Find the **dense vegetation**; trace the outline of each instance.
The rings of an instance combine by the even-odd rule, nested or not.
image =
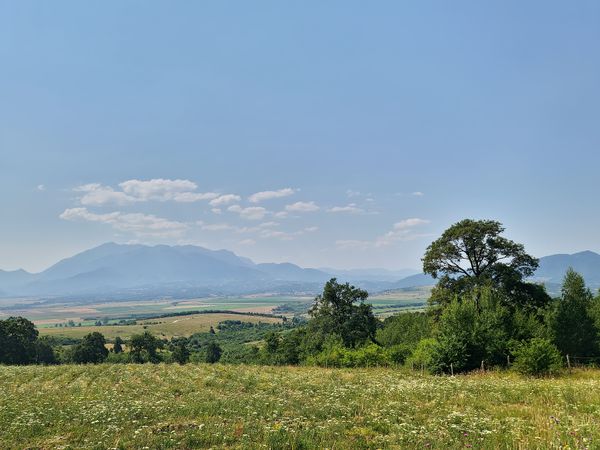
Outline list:
[[[594,364],[600,356],[600,297],[592,294],[580,275],[571,270],[566,274],[560,297],[552,299],[541,285],[528,281],[539,262],[526,253],[523,246],[502,236],[504,229],[498,222],[465,220],[452,226],[429,246],[423,260],[423,270],[438,279],[427,311],[394,315],[382,321],[376,318],[365,291],[332,278],[307,313],[308,320],[299,316],[281,323],[249,323],[236,320],[223,321],[214,329],[187,337],[161,339],[147,331],[131,336],[129,340],[115,339],[109,353],[103,334],[96,332],[70,343],[40,337],[32,323],[22,318],[10,318],[0,322],[0,363],[11,364],[99,363],[104,361],[125,363],[194,362],[218,362],[275,365],[316,365],[328,367],[406,366],[421,371],[452,374],[481,369],[513,367],[524,374],[546,375],[558,372],[564,364]]]

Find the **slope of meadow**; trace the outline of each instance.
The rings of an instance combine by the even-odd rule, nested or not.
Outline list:
[[[454,377],[423,376],[392,369],[330,369],[295,367],[258,367],[215,365],[105,365],[96,366],[24,367],[0,367],[0,440],[3,448],[74,448],[282,448],[466,448],[597,448],[600,444],[600,371],[584,371],[556,379],[524,379],[511,374],[478,374]]]

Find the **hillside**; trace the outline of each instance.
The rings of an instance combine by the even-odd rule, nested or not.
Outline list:
[[[600,372],[586,371],[556,379],[523,379],[507,373],[476,374],[456,377],[437,377],[406,373],[395,369],[327,369],[300,367],[279,367],[208,365],[103,365],[45,367],[0,367],[0,440],[3,449],[46,448],[342,448],[348,449],[379,448],[596,448],[600,438],[598,405],[600,401]]]

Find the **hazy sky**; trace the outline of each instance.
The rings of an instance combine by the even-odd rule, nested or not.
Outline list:
[[[509,236],[524,243],[535,256],[600,248],[600,1],[409,2],[383,1],[246,2],[136,1],[80,2],[0,1],[0,268],[40,270],[63,257],[104,242],[187,243],[232,250],[259,261],[290,261],[312,267],[418,267],[423,250],[444,228],[464,217],[498,219],[507,226]]]

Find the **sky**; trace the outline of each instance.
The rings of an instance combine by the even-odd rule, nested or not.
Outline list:
[[[259,262],[292,262],[309,267],[418,269],[423,251],[446,227],[464,218],[500,220],[508,237],[523,243],[534,256],[600,249],[600,208],[598,204],[600,161],[600,2],[514,1],[493,2],[461,1],[196,2],[114,1],[0,1],[0,269],[40,271],[60,259],[105,242],[200,245],[213,249],[225,248]]]

